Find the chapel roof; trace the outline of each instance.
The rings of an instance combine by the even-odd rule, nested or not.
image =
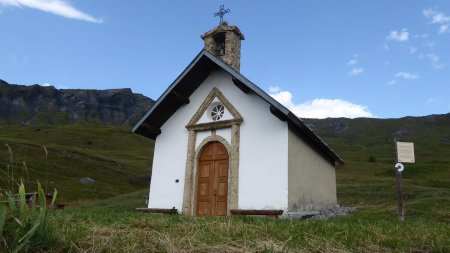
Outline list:
[[[161,131],[160,128],[177,110],[181,106],[189,102],[190,95],[199,87],[212,71],[221,69],[231,75],[234,84],[245,93],[251,92],[255,94],[265,101],[270,105],[270,112],[281,120],[286,121],[296,134],[300,135],[334,161],[343,164],[343,160],[317,135],[299,118],[293,113],[274,99],[268,94],[237,71],[217,57],[203,49],[187,67],[165,91],[150,109],[132,129],[132,132],[155,140]]]

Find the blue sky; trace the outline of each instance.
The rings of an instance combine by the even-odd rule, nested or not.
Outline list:
[[[446,113],[450,112],[450,1],[417,1],[409,0],[387,1],[213,1],[209,0],[185,1],[49,0],[0,0],[0,78],[10,83],[52,85],[59,88],[107,89],[127,87],[156,100],[203,47],[200,35],[217,25],[219,20],[212,15],[223,4],[232,11],[224,17],[230,24],[239,26],[246,38],[242,44],[241,73],[302,117],[377,117],[386,118]]]

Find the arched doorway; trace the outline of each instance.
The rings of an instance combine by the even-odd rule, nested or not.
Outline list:
[[[213,141],[205,145],[199,155],[198,166],[198,174],[196,200],[196,215],[203,216],[227,216],[228,185],[228,179],[229,157],[228,152],[225,146],[219,142]]]

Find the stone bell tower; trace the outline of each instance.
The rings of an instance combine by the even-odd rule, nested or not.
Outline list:
[[[204,49],[216,56],[232,67],[239,72],[240,70],[240,60],[241,40],[245,39],[244,35],[242,34],[237,26],[229,26],[226,22],[222,22],[220,25],[202,35],[201,37],[204,41]]]

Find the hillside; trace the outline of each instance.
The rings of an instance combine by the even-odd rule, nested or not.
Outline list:
[[[0,126],[0,169],[6,169],[10,159],[6,144],[12,147],[16,180],[19,174],[31,181],[37,177],[44,183],[47,173],[48,179],[60,192],[61,199],[67,201],[104,198],[147,188],[152,158],[153,141],[130,133],[129,127],[120,127],[86,124],[77,124],[62,126]],[[407,198],[416,199],[421,197],[442,196],[448,199],[450,188],[450,114],[421,117],[409,117],[398,119],[339,119],[305,120],[324,140],[344,158],[346,165],[337,167],[338,198],[341,203],[352,206],[383,203],[386,201],[395,202],[395,186],[393,166],[394,162],[393,151],[393,138],[397,137],[404,141],[414,141],[416,149],[416,165],[407,165],[404,174]],[[79,180],[84,177],[89,177],[97,181],[91,185],[82,185]],[[45,157],[44,145],[48,151],[48,157]],[[4,187],[6,177],[0,177]],[[24,171],[24,161],[28,171]]]
[[[450,114],[443,115],[433,115],[421,117],[406,117],[398,119],[369,119],[365,118],[349,119],[342,118],[336,119],[305,119],[306,123],[343,157],[347,163],[340,169],[361,175],[365,174],[371,178],[390,176],[394,160],[393,146],[395,137],[400,141],[415,142],[416,165],[406,165],[405,178],[412,178],[420,175],[420,180],[429,185],[450,188],[450,178],[441,177],[444,174],[448,174],[450,169]]]
[[[58,199],[60,203],[72,203],[78,201],[106,198],[148,188],[152,158],[153,141],[138,135],[131,134],[129,127],[108,126],[98,125],[77,124],[62,126],[0,126],[0,188],[10,188],[10,181],[6,174],[13,174],[15,183],[23,179],[25,184],[33,186],[37,179],[49,190],[56,188],[59,193]],[[90,182],[92,178],[96,182]]]
[[[450,221],[450,114],[444,115],[433,115],[422,117],[408,117],[397,119],[368,119],[364,118],[354,119],[342,119],[305,120],[324,140],[344,158],[346,165],[337,167],[338,198],[339,202],[347,205],[363,207],[375,206],[387,208],[394,213],[396,200],[393,143],[394,138],[415,143],[416,164],[405,164],[404,176],[404,190],[407,215],[424,216],[434,219]]]
[[[11,124],[31,125],[54,124],[89,123],[94,123],[106,125],[131,125],[137,122],[149,108],[153,105],[154,101],[140,94],[133,93],[129,88],[121,89],[99,90],[65,89],[57,89],[52,86],[41,86],[37,84],[30,86],[10,84],[0,79],[0,125]]]

